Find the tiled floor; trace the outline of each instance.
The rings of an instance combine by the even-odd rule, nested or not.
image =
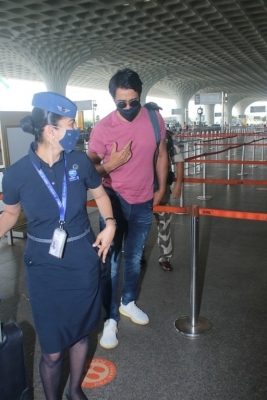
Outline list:
[[[174,245],[173,272],[169,273],[161,270],[158,264],[157,234],[155,220],[146,247],[147,265],[142,268],[138,305],[149,315],[150,323],[146,326],[138,326],[123,316],[119,322],[118,347],[112,350],[104,350],[99,344],[101,327],[91,335],[90,357],[107,359],[116,365],[117,372],[115,378],[104,386],[85,389],[88,399],[93,400],[234,400],[262,400],[267,398],[267,348],[266,344],[267,318],[267,270],[266,266],[267,250],[266,242],[267,234],[266,221],[254,221],[204,216],[199,216],[199,250],[197,262],[198,276],[197,285],[200,302],[200,315],[212,320],[213,328],[211,333],[194,339],[184,336],[174,328],[174,322],[183,315],[190,315],[191,220],[189,216],[175,214],[172,220],[172,233]],[[9,246],[5,237],[0,243],[0,292],[3,297],[1,308],[2,322],[12,318],[19,323],[24,333],[27,372],[30,385],[33,389],[34,399],[44,400],[38,369],[40,350],[34,329],[24,276],[23,253],[26,239],[14,239],[14,246]],[[207,194],[213,197],[207,201],[196,199],[202,192],[202,185],[186,183],[184,191],[184,205],[197,204],[201,207],[267,213],[267,185],[207,185]],[[227,178],[226,165],[207,164],[207,176]],[[254,168],[244,166],[249,174],[245,179],[266,179],[267,165]],[[98,211],[90,208],[89,214],[94,230],[98,232]],[[68,374],[68,358],[66,353],[62,386],[63,394]],[[231,176],[234,180],[241,167],[234,164],[231,168]],[[241,149],[232,158],[241,159]],[[247,159],[251,159],[252,153],[248,150]],[[256,160],[262,156],[259,148]],[[172,201],[177,206],[179,201]]]

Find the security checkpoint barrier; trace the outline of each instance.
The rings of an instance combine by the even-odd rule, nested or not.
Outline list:
[[[200,297],[198,291],[197,279],[199,263],[198,261],[199,247],[199,215],[206,216],[228,218],[259,221],[267,221],[267,214],[241,211],[235,211],[215,209],[201,208],[197,205],[192,205],[192,206],[180,208],[181,207],[167,206],[155,206],[152,211],[156,212],[183,213],[190,215],[191,228],[190,233],[191,243],[191,263],[190,300],[190,316],[183,316],[177,319],[174,323],[176,330],[180,333],[192,338],[200,337],[211,332],[213,327],[211,321],[205,317],[198,315],[200,307]]]
[[[199,289],[197,284],[197,280],[199,265],[199,216],[217,217],[261,221],[267,221],[267,214],[242,211],[235,211],[205,208],[201,208],[197,205],[192,205],[187,207],[167,206],[158,205],[153,207],[153,212],[166,212],[176,214],[184,214],[190,216],[190,243],[191,253],[190,270],[191,274],[190,285],[190,315],[186,316],[182,316],[174,322],[175,329],[180,333],[191,338],[198,338],[211,332],[213,327],[212,322],[207,318],[199,315],[200,307],[200,302]],[[96,207],[96,202],[93,200],[87,200],[87,207]]]
[[[192,136],[185,134],[187,135],[174,135],[175,143],[179,146],[183,146],[185,150],[181,152],[184,155],[185,162],[184,175],[187,176],[190,174],[193,175],[200,173],[202,166],[201,162],[196,163],[192,163],[191,167],[189,161],[191,158],[189,157],[190,149],[194,156],[200,156],[201,152],[203,146],[207,145],[211,146],[214,141],[216,145],[216,151],[218,151],[218,145],[224,146],[226,143],[218,144],[218,141],[222,140],[226,140],[229,145],[229,141],[235,139],[237,143],[238,135],[234,135],[224,134],[219,135],[216,133],[213,134],[196,135]],[[194,172],[189,172],[192,166]],[[187,140],[180,140],[182,139],[189,139]]]
[[[205,208],[201,208],[197,205],[192,205],[187,207],[167,206],[158,205],[153,207],[153,212],[166,212],[176,214],[184,214],[190,216],[190,243],[191,253],[190,270],[191,274],[190,283],[190,314],[188,315],[179,317],[174,323],[175,328],[179,333],[192,338],[197,338],[212,332],[213,325],[211,321],[205,317],[199,315],[200,307],[200,291],[197,283],[197,279],[199,266],[199,216],[229,218],[258,221],[267,221],[267,213],[260,213],[241,211],[236,211]],[[87,200],[86,207],[97,207],[95,200]],[[2,195],[0,195],[0,200],[2,199]],[[267,186],[267,181],[264,182]]]
[[[248,174],[244,172],[244,164],[253,165],[266,165],[267,161],[256,161],[255,158],[255,150],[254,150],[256,146],[262,146],[263,149],[266,143],[259,144],[260,141],[263,141],[267,138],[263,137],[262,138],[256,139],[249,142],[238,144],[232,145],[222,150],[213,152],[207,152],[187,158],[185,162],[190,163],[201,163],[202,165],[203,176],[201,180],[194,178],[184,178],[183,182],[202,183],[203,185],[202,196],[198,196],[198,199],[203,200],[209,200],[213,198],[206,194],[206,183],[229,184],[239,184],[239,182],[234,180],[230,180],[230,166],[233,164],[241,164],[241,171],[236,175],[243,176],[247,176]],[[215,179],[210,180],[206,178],[206,163],[219,164],[227,164],[228,166],[227,180],[223,180]],[[230,160],[230,151],[233,149],[237,149],[242,148],[242,160]],[[253,160],[245,160],[245,146],[253,146]],[[218,160],[217,155],[225,152],[229,153],[228,154],[228,160]],[[262,184],[263,180],[254,180],[249,184]],[[216,160],[207,160],[206,157],[216,155]],[[202,142],[201,146],[209,145],[208,141]],[[224,143],[217,144],[221,146],[227,145]],[[262,159],[264,158],[264,154],[262,149]]]

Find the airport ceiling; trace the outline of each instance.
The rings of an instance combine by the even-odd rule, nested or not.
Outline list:
[[[139,72],[142,79],[149,89],[149,95],[172,98],[178,93],[190,97],[197,92],[213,92],[224,91],[238,99],[249,97],[261,100],[267,100],[267,2],[263,0],[119,0],[95,0],[91,1],[75,0],[0,0],[0,77],[42,81],[53,68],[60,79],[60,74],[67,74],[67,83],[71,85],[106,90],[111,76],[119,68],[128,66]]]

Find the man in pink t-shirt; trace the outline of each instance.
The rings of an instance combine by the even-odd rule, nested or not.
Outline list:
[[[140,100],[142,89],[142,83],[137,73],[128,68],[118,71],[111,79],[109,83],[109,91],[116,105],[117,109],[96,124],[91,134],[88,150],[88,155],[95,165],[99,173],[103,178],[103,185],[110,198],[117,227],[114,241],[105,262],[102,266],[102,300],[106,313],[103,334],[100,341],[101,346],[108,349],[116,347],[118,343],[117,335],[118,312],[117,297],[120,265],[122,253],[122,245],[124,242],[124,265],[121,300],[119,310],[120,314],[129,317],[135,324],[146,325],[149,321],[148,316],[136,305],[142,253],[152,222],[152,206],[159,204],[165,192],[168,161],[165,138],[165,126],[162,117],[156,112],[160,128],[160,142],[157,148],[155,133],[147,109],[141,107]],[[154,156],[157,149],[158,155],[156,166],[156,171],[158,183],[158,189],[154,194]],[[100,216],[100,226],[102,230],[105,226],[105,220]]]

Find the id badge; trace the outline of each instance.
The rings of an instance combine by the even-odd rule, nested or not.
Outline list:
[[[49,254],[50,254],[58,258],[62,258],[62,256],[63,252],[67,237],[67,234],[65,230],[58,228],[56,228],[53,234],[52,241],[49,250]]]

